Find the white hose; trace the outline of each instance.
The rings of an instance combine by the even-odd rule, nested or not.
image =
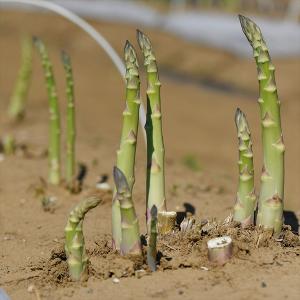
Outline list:
[[[106,53],[110,58],[118,70],[124,81],[125,79],[125,66],[122,60],[106,39],[93,27],[83,19],[77,15],[65,8],[55,3],[49,1],[41,0],[0,0],[0,5],[1,3],[10,4],[22,4],[35,6],[47,9],[56,13],[64,17],[79,27],[83,30],[94,39],[97,43]],[[145,143],[146,143],[146,136],[144,128],[144,125],[146,121],[146,116],[144,107],[142,102],[140,108],[140,125],[142,129],[143,134]]]

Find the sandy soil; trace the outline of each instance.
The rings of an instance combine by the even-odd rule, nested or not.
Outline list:
[[[146,299],[214,299],[221,296],[225,299],[298,299],[300,275],[300,247],[288,238],[281,242],[255,243],[256,231],[248,231],[251,238],[248,249],[240,245],[242,233],[235,232],[236,253],[231,262],[219,269],[208,264],[203,248],[206,238],[168,240],[167,246],[159,245],[164,256],[181,257],[180,263],[165,267],[163,263],[157,273],[137,279],[133,276],[134,268],[127,258],[120,265],[128,267],[122,278],[117,257],[113,259],[107,276],[100,276],[103,264],[97,269],[97,260],[112,256],[110,246],[110,196],[106,194],[104,202],[87,216],[85,223],[86,242],[95,271],[87,283],[71,284],[58,273],[55,279],[56,262],[52,267],[53,254],[63,243],[64,235],[63,230],[68,212],[82,198],[93,190],[98,176],[105,173],[110,174],[115,160],[115,152],[118,147],[124,96],[122,80],[111,63],[90,38],[66,21],[54,16],[0,11],[0,111],[0,136],[9,132],[15,134],[18,143],[24,143],[36,152],[45,150],[47,146],[47,98],[39,60],[35,54],[33,78],[25,121],[17,126],[9,124],[5,112],[18,67],[20,36],[24,33],[40,36],[47,44],[54,64],[63,117],[65,110],[64,83],[63,69],[59,60],[60,49],[64,49],[70,53],[73,61],[76,84],[78,140],[77,147],[78,161],[87,165],[88,171],[82,194],[71,195],[61,187],[44,187],[48,195],[57,197],[53,213],[43,211],[40,200],[34,193],[41,185],[41,178],[47,178],[47,157],[27,158],[21,155],[8,157],[0,164],[0,286],[5,288],[13,300],[35,299],[34,295],[27,292],[28,285],[34,283],[39,290],[42,299]],[[153,41],[161,68],[164,126],[167,166],[167,196],[169,209],[184,210],[184,202],[194,206],[196,219],[215,218],[222,220],[231,212],[235,196],[237,173],[236,165],[237,155],[235,126],[233,120],[235,109],[239,107],[247,113],[253,135],[258,191],[261,162],[261,149],[255,66],[251,58],[242,60],[223,52],[194,45],[156,31],[147,30]],[[285,206],[291,217],[299,216],[300,208],[299,196],[300,190],[299,184],[300,162],[298,156],[300,149],[299,135],[300,123],[299,84],[300,58],[273,61],[277,68],[277,81],[282,104],[282,116],[286,149],[286,195]],[[121,54],[126,37],[135,42],[135,28],[126,25],[92,22]],[[137,158],[137,179],[135,187],[135,197],[138,215],[144,232],[144,212],[145,148],[140,136]],[[198,163],[198,171],[193,170],[184,162],[188,156]],[[181,251],[187,243],[191,243],[191,249],[182,255]],[[109,276],[120,276],[120,283],[114,284]]]

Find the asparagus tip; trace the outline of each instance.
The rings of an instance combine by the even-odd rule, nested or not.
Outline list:
[[[158,210],[157,209],[156,205],[153,205],[150,211],[151,217],[152,219],[156,219],[157,217]]]
[[[67,66],[71,65],[71,62],[70,57],[66,51],[62,50],[61,53],[61,58],[64,65],[69,65]]]
[[[37,47],[38,50],[41,51],[45,49],[45,46],[42,40],[43,39],[38,38],[40,37],[34,36],[33,35],[32,42],[33,40],[33,44],[36,48]]]
[[[41,39],[39,37],[35,36],[33,36],[32,39],[33,43],[37,46],[41,43]]]
[[[129,187],[126,178],[124,174],[118,167],[114,166],[113,171],[113,175],[116,187],[118,193],[121,193],[127,190],[129,190]]]
[[[238,127],[242,118],[245,118],[245,116],[243,112],[242,112],[240,108],[238,108],[236,109],[235,118],[235,122],[237,127]]]
[[[130,50],[130,49],[132,46],[132,45],[129,40],[126,40],[124,48],[124,53],[125,53]]]
[[[262,37],[261,32],[259,28],[254,21],[251,20],[251,19],[240,14],[238,16],[243,32],[251,45],[253,46],[254,40],[258,37]]]
[[[124,53],[126,63],[127,62],[129,62],[133,63],[132,62],[137,64],[137,58],[135,50],[132,44],[127,40],[126,40],[124,48]]]
[[[94,208],[99,205],[102,200],[101,198],[95,195],[93,196],[92,196],[86,199],[86,207],[88,207],[90,209]]]
[[[138,29],[137,30],[137,40],[140,47],[142,51],[146,50],[147,49],[151,49],[151,43],[149,39],[143,32]]]

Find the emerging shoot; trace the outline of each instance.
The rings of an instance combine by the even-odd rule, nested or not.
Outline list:
[[[49,59],[48,53],[46,48],[44,44],[40,39],[35,37],[33,40],[35,45],[39,52],[42,60],[42,64],[46,81],[48,96],[50,112],[49,152],[49,181],[51,184],[58,185],[60,182],[60,120],[59,113],[58,100],[55,83],[52,64]]]
[[[259,198],[258,212],[257,219],[257,224],[262,226],[267,229],[273,229],[275,234],[279,234],[282,228],[283,220],[284,181],[284,157],[285,147],[283,141],[280,113],[280,102],[278,98],[277,89],[275,79],[275,68],[271,61],[267,46],[262,35],[260,28],[250,19],[240,15],[239,18],[244,33],[253,49],[253,55],[255,59],[258,73],[259,89],[259,103],[260,107],[262,131],[263,155],[263,159],[264,163],[261,178],[261,188]]]
[[[123,172],[128,184],[130,193],[132,193],[133,186],[135,181],[134,170],[138,128],[139,120],[140,94],[140,83],[136,53],[132,45],[127,40],[123,51],[124,52],[126,68],[126,107],[123,113],[123,125],[122,129],[120,147],[117,153],[117,167]],[[113,245],[116,250],[120,250],[121,238],[121,219],[120,204],[117,198],[114,195],[112,206],[112,225]]]
[[[121,232],[122,234],[120,247],[120,251],[122,255],[132,254],[135,255],[141,255],[142,253],[138,218],[137,217],[132,199],[132,194],[124,173],[118,168],[114,167],[113,173],[116,189],[117,190],[116,197],[120,204],[121,220]]]
[[[18,75],[17,79],[12,96],[10,100],[10,103],[8,111],[9,117],[14,121],[19,121],[24,117],[25,113],[25,105],[29,89],[31,79],[32,69],[32,41],[29,37],[25,37],[22,41],[21,54],[21,64]]]
[[[254,220],[254,214],[256,199],[254,188],[254,176],[253,157],[251,136],[250,131],[246,117],[244,113],[238,108],[235,115],[235,121],[237,129],[237,133],[239,142],[239,159],[238,163],[239,169],[239,177],[238,190],[237,194],[236,203],[234,207],[234,212],[233,219],[236,221],[241,222],[242,226],[253,224]]]
[[[156,271],[157,267],[156,265],[157,249],[157,245],[156,247],[157,241],[157,220],[158,222],[157,214],[157,210],[156,206],[153,206],[150,211],[151,215],[150,231],[148,240],[147,255],[147,263],[151,271]]]
[[[71,62],[70,58],[68,54],[62,51],[62,60],[64,67],[66,75],[66,79],[67,111],[67,142],[66,149],[67,147],[66,160],[66,181],[69,188],[72,189],[73,182],[75,174],[75,142],[76,136],[75,117],[75,113],[74,90],[74,83],[72,69]]]
[[[95,208],[101,201],[101,199],[97,197],[90,197],[80,203],[71,211],[67,224],[65,228],[65,250],[69,269],[69,273],[72,280],[76,281],[83,280],[87,280],[88,270],[88,258],[86,252],[84,237],[83,232],[83,220],[86,213],[93,208]]]
[[[10,134],[6,134],[3,138],[1,142],[1,146],[2,146],[4,154],[7,155],[11,155],[15,153],[16,147],[16,142],[14,137]]]
[[[164,146],[162,127],[161,102],[160,93],[161,84],[159,80],[157,64],[150,40],[145,34],[138,30],[137,31],[137,39],[144,56],[144,64],[146,68],[148,85],[147,92],[147,112],[145,128],[147,137],[147,182],[146,186],[147,210],[147,217],[148,231],[151,223],[150,211],[153,206],[156,206],[158,213],[162,211],[166,211],[165,182],[164,155],[165,151]]]

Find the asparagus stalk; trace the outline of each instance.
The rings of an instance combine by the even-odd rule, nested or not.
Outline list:
[[[269,229],[273,229],[276,235],[281,231],[283,222],[284,179],[284,157],[285,147],[283,141],[280,113],[280,102],[278,98],[277,89],[275,79],[275,69],[270,57],[268,50],[260,29],[255,23],[248,18],[240,15],[239,17],[242,29],[253,49],[253,54],[257,65],[259,86],[259,100],[262,129],[263,157],[264,163],[261,178],[261,188],[259,198],[259,203],[257,219],[257,224]]]
[[[25,37],[22,42],[21,53],[21,67],[20,67],[17,79],[12,96],[10,100],[10,104],[8,110],[8,114],[10,118],[14,121],[20,120],[24,117],[25,111],[25,104],[30,84],[32,71],[32,42],[29,37]]]
[[[45,77],[47,88],[48,96],[50,111],[50,122],[49,145],[49,182],[55,185],[59,184],[60,180],[60,123],[58,102],[52,64],[49,59],[48,53],[46,48],[43,42],[38,38],[34,38],[34,43],[38,50],[41,56]]]
[[[65,228],[65,250],[71,279],[75,281],[82,280],[86,279],[88,270],[87,268],[88,262],[88,258],[86,252],[83,231],[83,220],[86,213],[91,209],[97,206],[101,201],[101,199],[97,197],[90,197],[78,204],[71,212]]]
[[[212,239],[210,239],[207,243],[208,253],[208,257],[209,261],[215,264],[219,265],[223,265],[230,260],[233,254],[233,245],[231,237],[227,236],[221,236],[223,237],[219,237]]]
[[[141,255],[141,246],[139,226],[138,219],[135,211],[134,204],[132,200],[132,194],[128,183],[124,173],[118,168],[114,167],[113,173],[116,189],[117,190],[116,197],[120,204],[121,222],[121,238],[120,251],[122,255],[132,254],[135,255]]]
[[[126,68],[126,107],[123,113],[123,123],[120,146],[119,150],[117,152],[117,166],[124,174],[128,183],[130,193],[132,193],[133,186],[135,181],[134,170],[137,138],[139,118],[140,96],[140,83],[136,53],[132,45],[127,40],[123,51],[124,52]],[[116,250],[120,250],[121,238],[121,219],[120,204],[117,198],[114,195],[112,206],[112,224],[113,246]],[[116,189],[114,194],[116,195]]]
[[[161,84],[159,80],[157,64],[150,40],[145,34],[138,30],[137,31],[137,39],[144,56],[144,64],[146,68],[148,85],[147,92],[147,114],[145,127],[147,138],[147,175],[146,194],[147,200],[147,214],[146,212],[148,227],[151,225],[150,211],[153,206],[157,206],[158,213],[162,211],[166,211],[165,182],[164,155],[164,145],[162,129],[161,107],[160,90]]]
[[[254,190],[254,176],[253,157],[251,135],[247,120],[245,114],[238,108],[235,115],[235,121],[237,129],[238,138],[239,142],[239,159],[238,163],[239,167],[239,179],[237,197],[236,203],[234,207],[234,212],[233,219],[236,221],[241,222],[242,226],[253,224],[254,220],[254,213],[256,201],[256,198]]]
[[[68,54],[62,51],[62,59],[66,75],[66,81],[67,89],[66,87],[67,101],[67,142],[66,165],[66,181],[68,186],[72,189],[72,184],[74,179],[75,173],[75,141],[76,137],[75,116],[74,90],[74,83],[72,69],[71,62],[70,58]]]
[[[156,271],[157,267],[156,267],[157,247],[156,248],[157,238],[157,223],[158,219],[157,214],[157,209],[155,205],[151,208],[150,214],[151,212],[150,231],[148,242],[147,255],[147,263],[151,271]]]
[[[8,134],[3,137],[2,142],[3,151],[5,155],[11,155],[15,153],[16,147],[16,142],[14,136],[10,134]]]
[[[158,213],[158,231],[160,235],[166,234],[174,231],[174,230],[176,226],[177,213],[174,211],[162,211]]]

